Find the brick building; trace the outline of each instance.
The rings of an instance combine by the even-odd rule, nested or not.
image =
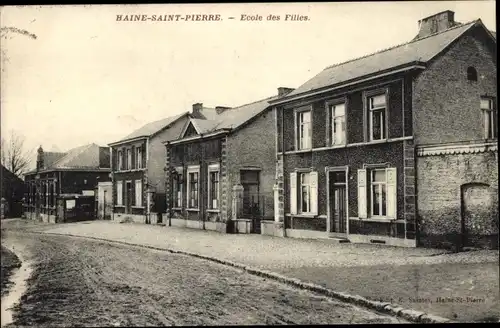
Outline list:
[[[161,222],[161,215],[165,210],[165,197],[164,166],[165,148],[161,141],[177,139],[188,119],[188,112],[149,123],[138,129],[117,142],[110,143],[112,162],[112,185],[113,219],[118,220],[128,219],[142,223]]]
[[[205,108],[199,103],[193,105],[193,111],[178,140],[166,142],[166,175],[168,212],[170,225],[228,232],[250,233],[260,231],[260,222],[266,219],[273,220],[274,215],[273,186],[275,182],[275,145],[274,118],[269,106],[269,101],[284,95],[292,90],[288,88],[278,88],[279,95],[234,108],[220,106],[212,109]]]
[[[95,192],[98,182],[109,180],[110,166],[109,149],[95,144],[89,144],[74,148],[66,152],[44,152],[41,146],[38,150],[36,169],[25,174],[25,195],[24,212],[25,218],[47,222],[62,222],[66,217],[71,216],[78,218],[92,218],[95,213]]]
[[[464,24],[455,22],[453,12],[446,11],[420,20],[418,35],[410,42],[359,58],[328,67],[285,97],[271,101],[276,115],[277,175],[276,196],[278,200],[274,233],[294,237],[338,238],[355,242],[369,242],[413,247],[418,246],[480,245],[494,247],[494,240],[498,238],[498,169],[496,99],[496,38],[479,20]]]

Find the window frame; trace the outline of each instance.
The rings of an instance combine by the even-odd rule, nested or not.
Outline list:
[[[388,133],[389,131],[389,95],[388,88],[383,88],[369,91],[364,94],[365,111],[367,116],[367,142],[374,142],[387,140],[389,137]],[[374,139],[373,131],[373,112],[383,111],[384,116],[380,126],[382,131],[381,138]],[[380,96],[384,96],[385,102],[385,107],[371,107],[371,99]]]
[[[207,170],[208,174],[207,185],[207,209],[212,210],[218,210],[220,207],[220,165],[218,164],[212,164],[208,166]],[[217,174],[217,189],[216,194],[212,195],[213,190],[212,189],[213,185],[212,176],[213,172]],[[215,208],[213,205],[213,201],[215,200],[211,197],[215,195],[216,195],[216,199],[217,205]]]
[[[143,205],[143,201],[142,197],[143,192],[142,187],[143,184],[141,179],[136,179],[134,183],[134,203],[135,207],[142,207]],[[138,187],[138,184],[140,188],[136,188]],[[139,203],[138,201],[139,199]]]
[[[171,180],[173,180],[172,193],[173,193],[172,208],[177,209],[181,209],[183,205],[183,193],[185,188],[184,185],[184,172],[183,167],[177,167],[175,168],[176,176]]]
[[[298,206],[299,204],[297,213],[303,215],[310,215],[312,214],[311,210],[312,206],[311,201],[311,173],[310,171],[306,172],[302,172],[298,171],[297,174],[298,192]],[[303,210],[303,187],[307,185],[307,191],[308,199],[307,204],[308,210],[306,211]],[[307,184],[302,183],[302,177],[304,176],[307,175],[309,180]]]
[[[123,181],[117,181],[116,184],[116,191],[117,195],[116,204],[114,205],[123,206]]]
[[[327,124],[326,123],[327,131],[327,146],[341,146],[347,144],[347,106],[348,104],[346,96],[342,98],[334,99],[326,102]],[[344,128],[343,137],[342,143],[335,143],[335,135],[333,130],[334,128],[334,120],[338,117],[343,117],[343,124]],[[344,114],[341,116],[334,116],[333,113],[334,108],[340,105],[344,105]]]
[[[313,147],[312,143],[313,139],[313,133],[312,129],[313,125],[313,115],[312,106],[306,106],[308,107],[296,109],[294,117],[295,117],[295,150],[311,150]],[[308,123],[309,127],[308,132],[309,130],[308,137],[308,147],[301,148],[301,137],[302,135],[301,128],[303,124],[301,118],[304,113],[309,113],[309,121]]]
[[[118,166],[117,171],[122,171],[123,169],[123,149],[122,151],[121,149],[117,151],[118,162],[117,163]]]
[[[387,185],[387,168],[373,168],[369,169],[370,178],[369,182],[370,190],[370,217],[379,218],[383,218],[387,217],[387,210],[388,206],[387,197],[388,190]],[[379,214],[374,214],[375,194],[374,190],[374,186],[378,186],[379,192],[382,192],[384,186],[385,188],[385,196],[382,201],[379,205]],[[380,182],[374,182],[375,172],[380,171],[384,172],[384,181]],[[382,210],[384,207],[384,201],[385,203],[385,214]]]
[[[139,146],[135,148],[135,167],[138,169],[142,169],[142,146]]]
[[[496,129],[495,122],[496,122],[495,117],[495,101],[494,97],[484,96],[480,96],[480,108],[482,113],[483,123],[482,122],[483,128],[483,134],[485,139],[491,140],[496,138],[495,133],[495,127]],[[488,101],[489,105],[489,108],[484,108],[482,105],[483,100]],[[488,123],[485,121],[488,119]]]
[[[200,197],[200,167],[201,166],[198,165],[194,166],[188,166],[186,174],[187,176],[187,184],[186,188],[187,190],[186,195],[187,200],[186,209],[198,210],[200,206],[200,201],[199,203]],[[192,207],[191,204],[191,174],[193,174],[194,173],[198,174],[197,175],[196,186],[196,207]]]
[[[131,148],[127,148],[126,150],[126,154],[127,158],[126,159],[126,163],[127,165],[126,170],[131,170],[132,168],[132,150]]]

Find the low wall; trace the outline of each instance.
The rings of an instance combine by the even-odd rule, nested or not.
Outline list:
[[[328,236],[327,232],[323,231],[304,230],[300,229],[286,229],[286,237],[294,238],[298,238],[315,239],[328,238]]]
[[[279,237],[283,237],[284,236],[283,231],[283,222],[267,221],[262,220],[261,223],[261,234]]]
[[[235,222],[234,226],[235,228],[235,233],[248,234],[252,232],[252,224],[253,226],[252,220],[246,219],[236,219]]]

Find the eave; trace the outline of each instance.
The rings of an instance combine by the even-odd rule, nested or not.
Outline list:
[[[288,103],[305,98],[333,91],[350,86],[358,84],[376,79],[387,76],[399,73],[417,69],[425,69],[427,65],[423,62],[417,61],[410,63],[391,68],[387,70],[381,71],[371,74],[366,75],[352,79],[339,83],[316,89],[311,90],[290,96],[286,96],[282,98],[268,102],[273,106]]]
[[[228,134],[232,129],[221,129],[211,133],[203,134],[198,135],[185,138],[171,141],[165,141],[161,142],[166,146],[167,145],[173,145],[191,142],[194,141],[201,140],[222,135]]]

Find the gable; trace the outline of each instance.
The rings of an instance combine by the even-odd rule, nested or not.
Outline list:
[[[195,128],[192,122],[188,122],[187,128],[186,129],[184,133],[181,137],[181,138],[188,137],[196,135],[198,135],[198,133]]]

